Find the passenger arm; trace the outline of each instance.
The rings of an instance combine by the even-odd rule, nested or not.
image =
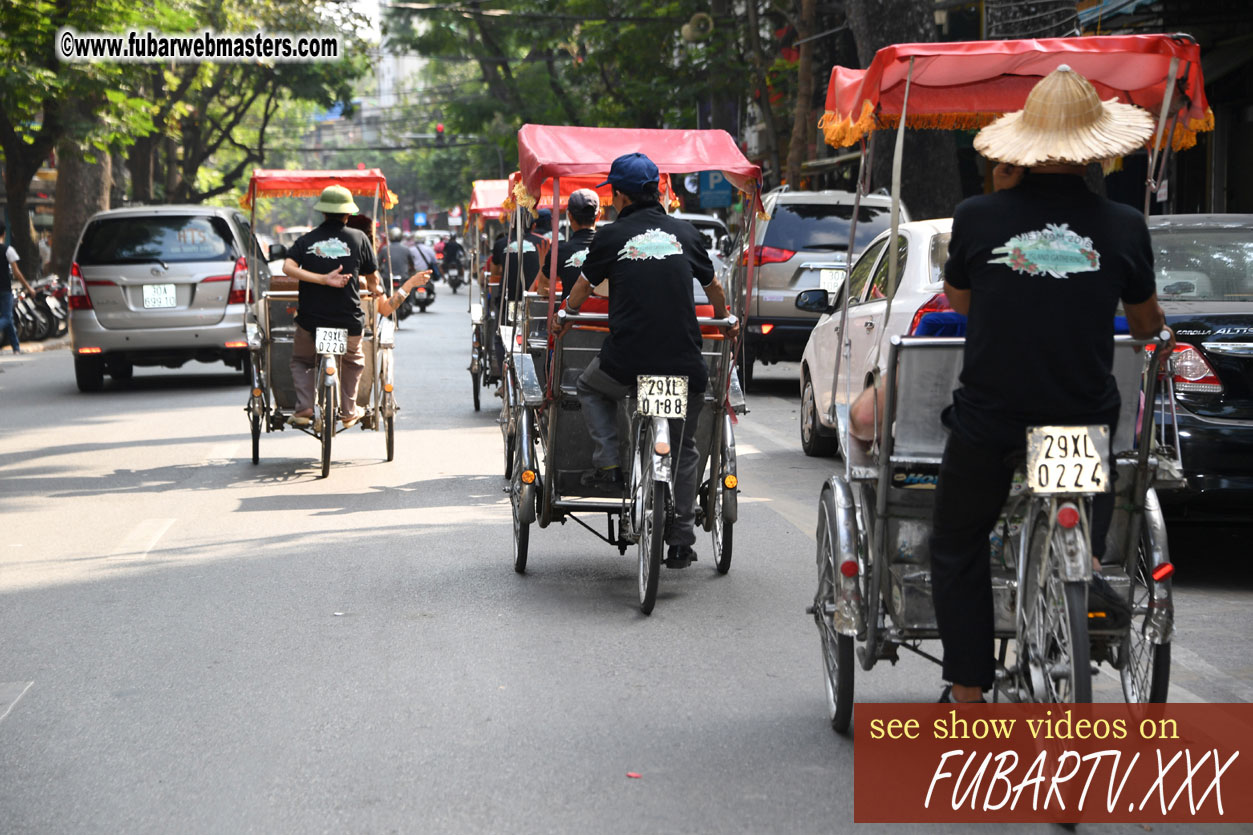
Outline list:
[[[316,273],[302,268],[291,258],[284,260],[283,273],[289,277],[300,281],[340,288],[345,287],[350,277],[342,272],[342,267],[337,267],[333,272],[325,274]]]
[[[971,290],[967,289],[960,289],[945,281],[944,284],[944,292],[952,309],[956,312],[965,316],[969,316]]]

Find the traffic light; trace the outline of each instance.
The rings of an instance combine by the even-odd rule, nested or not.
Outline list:
[[[445,130],[444,124],[442,122],[435,125],[435,140],[436,144],[440,145],[444,144],[445,138],[444,130]]]

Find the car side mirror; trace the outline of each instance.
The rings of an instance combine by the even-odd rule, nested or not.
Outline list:
[[[800,310],[813,313],[826,314],[832,312],[835,308],[835,304],[838,297],[838,292],[832,293],[820,288],[803,290],[796,296],[795,307]]]
[[[725,257],[729,256],[733,247],[734,243],[732,239],[729,235],[722,235],[718,240],[717,245],[717,249],[722,256]]]
[[[267,261],[272,261],[286,258],[287,254],[287,248],[285,245],[276,243],[277,244],[271,244],[268,248]]]

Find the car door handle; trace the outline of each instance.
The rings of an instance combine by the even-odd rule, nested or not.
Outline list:
[[[875,323],[872,321],[867,321],[863,324],[866,331],[872,331],[875,327]]]

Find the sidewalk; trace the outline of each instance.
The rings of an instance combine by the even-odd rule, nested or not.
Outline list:
[[[27,341],[21,343],[21,350],[23,354],[65,349],[69,348],[71,343],[68,331],[65,335],[40,341]],[[7,345],[0,349],[0,359],[6,359],[14,357]]]

